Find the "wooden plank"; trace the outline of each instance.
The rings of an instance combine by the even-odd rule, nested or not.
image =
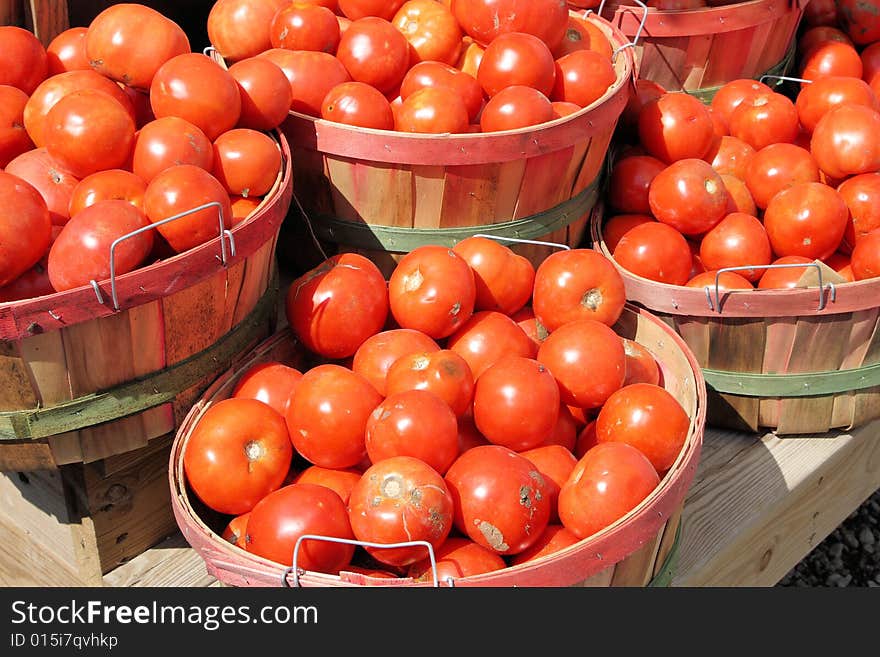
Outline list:
[[[643,546],[624,561],[616,565],[610,585],[617,587],[644,587],[652,579],[660,545],[664,532],[662,528],[652,540],[647,541]]]
[[[197,587],[218,586],[219,582],[207,573],[205,561],[191,548],[179,533],[161,542],[153,549],[147,551],[106,574],[104,578],[104,586],[119,587]]]
[[[710,336],[708,360],[706,368],[730,372],[761,372],[765,337],[763,320],[747,318],[728,318],[710,325]],[[709,401],[708,422],[713,425],[755,430],[758,425],[759,402],[757,398],[710,392]]]
[[[43,406],[50,406],[73,398],[62,337],[62,331],[53,330],[35,335],[22,340],[20,344],[21,356],[27,364],[36,394]]]
[[[0,381],[4,381],[4,385],[0,386],[0,411],[25,409],[35,407],[37,401],[33,391],[25,362],[21,356],[17,343],[4,341],[0,341]]]
[[[48,46],[54,37],[69,27],[68,10],[67,0],[29,0],[28,6],[33,24],[33,30],[44,46]]]

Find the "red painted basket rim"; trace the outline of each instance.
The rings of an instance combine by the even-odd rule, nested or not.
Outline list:
[[[0,303],[0,340],[15,341],[42,332],[54,330],[116,313],[112,305],[109,279],[98,281],[105,303],[99,303],[93,288],[88,285],[57,293],[18,301]],[[223,268],[220,258],[220,238],[217,237],[188,251],[116,277],[120,311],[154,301],[191,286]],[[231,229],[235,245],[235,255],[227,254],[227,268],[249,257],[278,231],[292,199],[292,158],[287,138],[278,129],[272,135],[278,140],[282,153],[282,167],[274,187],[251,216]]]
[[[628,303],[625,311],[639,315],[658,327],[687,359],[695,385],[697,406],[686,445],[657,488],[636,507],[613,524],[595,535],[543,558],[489,573],[455,579],[454,586],[566,586],[582,580],[622,560],[654,537],[663,525],[680,507],[693,480],[701,452],[707,412],[707,392],[701,369],[684,340],[667,325],[647,310]],[[232,374],[235,368],[230,368],[195,404],[179,427],[172,448],[169,463],[169,483],[174,514],[183,534],[205,561],[209,572],[222,580],[225,572],[248,573],[250,583],[267,586],[279,585],[292,579],[284,566],[247,552],[222,539],[199,518],[189,503],[184,483],[183,450],[192,428],[211,403],[210,398]],[[418,583],[408,579],[385,580],[356,575],[349,581],[333,575],[307,571],[297,577],[300,586],[344,586],[362,583],[374,585],[402,584],[408,586],[433,586],[432,582]],[[210,545],[211,555],[203,554],[200,548],[203,541]],[[280,333],[266,341],[279,340]]]

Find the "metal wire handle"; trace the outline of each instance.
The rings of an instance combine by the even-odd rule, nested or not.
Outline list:
[[[636,47],[642,31],[646,23],[649,9],[646,3],[645,3],[640,0],[630,0],[643,9],[642,17],[638,28],[631,42],[619,47],[613,51],[611,61],[615,63],[618,54],[624,50]],[[606,0],[602,0],[596,12],[600,17],[605,6]]]
[[[473,237],[479,237],[493,240],[527,244],[539,246],[544,246],[566,250],[571,250],[570,246],[558,243],[509,237],[478,233],[473,235]]]
[[[823,277],[822,270],[818,263],[813,262],[809,263],[794,263],[759,265],[750,265],[722,268],[717,271],[715,277],[715,290],[714,305],[709,285],[705,287],[708,305],[710,310],[721,313],[720,292],[719,278],[722,273],[758,269],[778,269],[802,267],[816,267],[818,275],[819,304],[817,310],[820,311],[824,309],[827,304],[824,292],[827,287],[829,294],[829,298],[833,303],[836,299],[836,287],[833,282],[829,282],[827,286],[823,283]]]
[[[231,257],[235,257],[235,244],[234,237],[231,231],[225,228],[222,203],[216,201],[212,201],[137,229],[114,240],[110,246],[110,272],[111,296],[114,310],[118,311],[120,308],[118,303],[116,273],[116,247],[126,240],[168,223],[192,214],[215,206],[218,211],[221,253],[219,259],[225,267],[227,263],[227,257],[226,240],[229,240]],[[96,279],[91,279],[90,283],[96,295],[98,302],[102,305],[106,302]]]
[[[307,539],[365,547],[380,548],[393,548],[422,546],[427,548],[431,565],[431,569],[433,576],[433,587],[439,587],[439,579],[433,545],[426,541],[419,540],[394,543],[378,543],[320,535],[303,534],[296,541],[293,552],[292,565],[285,569],[281,577],[281,584],[283,588],[300,587],[299,578],[301,570],[297,567],[299,550],[302,542]],[[293,582],[292,586],[288,584],[287,579],[290,574],[293,574]],[[453,587],[453,578],[449,576],[446,581],[449,586]]]
[[[780,82],[775,83],[778,85],[782,82],[790,82],[805,83],[812,84],[813,80],[810,80],[788,76],[777,75],[771,74],[764,74],[759,78],[759,82],[763,83],[767,79],[775,79]]]

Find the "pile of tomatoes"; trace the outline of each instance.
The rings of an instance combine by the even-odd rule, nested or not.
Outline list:
[[[0,201],[0,302],[19,300],[71,289],[110,276],[110,244],[126,235],[206,204],[211,206],[127,238],[115,250],[115,273],[122,274],[204,243],[250,215],[275,183],[282,165],[279,144],[267,132],[279,126],[289,112],[286,79],[276,66],[264,61],[230,72],[204,54],[190,52],[189,39],[179,25],[147,6],[124,3],[110,6],[85,27],[71,27],[45,47],[31,32],[15,26],[0,26]],[[267,83],[273,76],[282,83],[280,91]]]
[[[626,144],[618,153],[611,170],[607,200],[610,211],[603,228],[603,239],[618,265],[642,277],[669,284],[702,287],[718,283],[720,289],[795,288],[810,264],[820,261],[851,283],[880,276],[880,79],[880,22],[857,2],[830,2],[843,23],[808,25],[797,41],[796,88],[788,95],[776,89],[777,80],[736,79],[720,88],[708,107],[686,93],[670,93],[651,81],[641,79],[619,126]]]
[[[303,114],[358,127],[416,133],[457,133],[502,131],[537,125],[576,112],[600,98],[617,79],[609,40],[595,22],[570,14],[565,0],[390,0],[308,0],[292,3],[288,0],[217,0],[207,18],[208,35],[213,46],[228,63],[258,58],[273,61],[284,71],[292,91],[290,109]]]
[[[476,236],[460,241],[455,247],[421,246],[402,257],[387,283],[374,263],[357,254],[336,255],[294,281],[286,294],[286,313],[292,332],[308,353],[301,366],[272,361],[251,367],[239,378],[232,396],[208,407],[184,445],[183,462],[188,486],[207,507],[226,515],[225,537],[246,551],[289,566],[298,540],[305,534],[336,537],[359,544],[302,539],[296,565],[309,570],[335,574],[344,570],[384,577],[434,578],[425,544],[432,545],[441,578],[475,575],[538,559],[594,535],[624,516],[655,490],[684,449],[691,430],[691,417],[663,385],[661,365],[647,347],[622,337],[612,328],[625,310],[624,285],[618,270],[607,258],[589,248],[556,251],[537,267],[498,241]]]

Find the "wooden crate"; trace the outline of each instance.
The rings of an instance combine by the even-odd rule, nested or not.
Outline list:
[[[37,471],[0,473],[0,570],[0,586],[101,586],[103,575],[140,554],[176,531],[177,527],[171,510],[167,474],[172,436],[166,436],[141,449],[87,464],[78,463]]]

